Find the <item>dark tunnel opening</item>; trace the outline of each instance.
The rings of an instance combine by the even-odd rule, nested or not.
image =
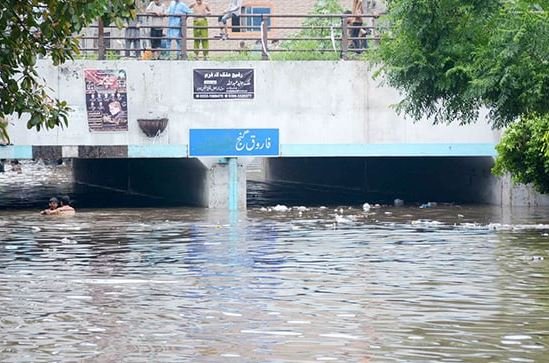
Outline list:
[[[497,180],[490,172],[494,161],[490,157],[338,157],[336,158],[287,158],[267,159],[264,164],[265,172],[265,184],[251,185],[249,189],[251,196],[247,202],[252,205],[275,200],[281,203],[314,205],[323,204],[353,204],[367,202],[385,204],[392,204],[395,199],[401,199],[409,203],[421,204],[427,202],[471,204],[491,204]]]
[[[392,204],[395,199],[402,199],[409,205],[430,202],[468,204],[488,204],[493,203],[497,180],[490,172],[494,160],[489,157],[340,157],[336,158],[276,158],[259,160],[256,164],[258,173],[247,171],[247,203],[249,207],[266,206],[279,204],[316,206],[325,205],[352,205],[367,202],[371,203]],[[76,206],[80,208],[110,208],[194,206],[188,194],[176,199],[170,197],[170,190],[196,191],[201,192],[200,179],[204,177],[204,170],[197,160],[186,159],[181,161],[154,160],[155,170],[148,170],[151,164],[137,159],[129,167],[126,162],[117,161],[103,162],[93,161],[80,165],[70,162],[65,165],[41,166],[31,160],[23,162],[23,175],[2,176],[3,180],[0,190],[0,209],[43,208],[51,196],[70,194]],[[92,183],[75,183],[72,176],[83,173],[90,182],[99,179],[106,185],[99,186]],[[132,178],[130,188],[132,192],[128,193],[126,176],[128,168],[136,171],[136,177]],[[179,176],[177,169],[184,175],[193,174],[192,178]],[[151,190],[160,192],[147,193]]]

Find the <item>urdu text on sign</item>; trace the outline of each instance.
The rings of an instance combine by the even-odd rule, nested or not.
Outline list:
[[[193,95],[194,99],[254,99],[254,69],[193,69]]]
[[[238,156],[279,156],[279,129],[189,129],[189,156],[215,156],[219,157]]]

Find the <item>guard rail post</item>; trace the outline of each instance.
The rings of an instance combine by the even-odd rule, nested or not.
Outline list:
[[[180,59],[186,60],[188,59],[187,50],[187,18],[186,14],[181,16],[181,54],[179,55]]]
[[[348,31],[348,24],[347,19],[348,19],[344,14],[341,19],[342,34],[341,43],[341,59],[345,59],[344,60],[348,58],[348,46],[349,42]]]
[[[104,25],[103,21],[100,17],[98,20],[98,46],[97,44],[98,50],[98,60],[105,60],[105,52],[104,31]]]
[[[269,59],[268,50],[268,27],[264,17],[262,13],[261,18],[261,22],[262,52],[262,60],[267,60]]]

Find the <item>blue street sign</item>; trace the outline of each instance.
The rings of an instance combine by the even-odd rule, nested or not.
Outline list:
[[[189,138],[189,156],[213,156],[218,157],[241,156],[279,156],[279,129],[190,129]]]

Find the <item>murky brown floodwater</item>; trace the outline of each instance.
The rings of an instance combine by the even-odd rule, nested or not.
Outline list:
[[[47,195],[73,191],[60,180],[51,183],[51,168],[28,164],[24,174],[0,173],[0,266],[0,362],[379,362],[546,362],[549,355],[549,209],[517,209],[509,212],[498,208],[445,206],[428,209],[383,207],[364,212],[359,205],[323,208],[293,208],[287,212],[257,207],[240,214],[189,208],[107,209],[81,209],[76,217],[48,218],[38,215],[37,208],[25,209],[39,193]],[[31,175],[36,184],[31,187],[24,185]]]

